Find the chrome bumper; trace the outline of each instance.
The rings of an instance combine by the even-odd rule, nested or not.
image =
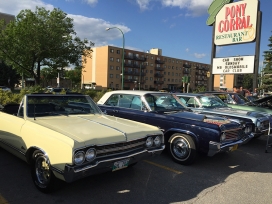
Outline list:
[[[211,141],[209,143],[209,149],[208,156],[213,156],[218,153],[221,152],[231,151],[234,147],[238,145],[239,146],[245,144],[253,138],[254,138],[254,134],[250,133],[252,134],[245,136],[241,139],[237,141],[228,143],[226,144],[222,144],[217,142]]]
[[[123,156],[116,157],[109,159],[98,161],[94,164],[87,165],[82,167],[76,166],[65,165],[65,170],[62,172],[58,171],[58,173],[62,174],[65,180],[65,181],[69,183],[82,178],[92,175],[107,172],[112,170],[114,163],[114,162],[130,158],[129,165],[137,162],[149,157],[156,155],[160,155],[163,150],[164,150],[165,146],[164,144],[160,149],[152,150],[151,151],[147,150],[143,150],[143,151],[130,154]]]

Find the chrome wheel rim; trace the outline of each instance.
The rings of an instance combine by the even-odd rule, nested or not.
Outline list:
[[[44,157],[40,157],[38,158],[37,159],[35,165],[35,171],[37,179],[40,184],[47,185],[50,181],[50,171],[48,163],[47,163],[45,158]]]
[[[190,148],[189,144],[185,139],[181,138],[178,138],[174,140],[172,144],[172,150],[175,156],[179,159],[184,159],[188,157],[190,153]]]

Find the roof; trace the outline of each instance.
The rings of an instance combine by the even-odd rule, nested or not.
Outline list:
[[[106,93],[115,94],[113,93],[118,94],[136,94],[142,96],[146,94],[164,94],[162,95],[167,94],[172,94],[170,93],[156,91],[152,91],[136,90],[114,90],[116,91],[111,91]]]

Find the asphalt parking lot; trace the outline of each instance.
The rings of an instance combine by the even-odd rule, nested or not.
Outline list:
[[[92,203],[98,204],[119,203],[141,204],[150,203],[202,203],[230,203],[263,204],[271,203],[272,197],[272,148],[268,148],[269,152],[265,154],[266,138],[262,137],[251,141],[234,152],[219,154],[213,157],[200,156],[196,162],[190,166],[184,166],[174,163],[165,151],[161,156],[152,158],[139,163],[133,167],[118,171],[92,176],[70,184],[65,184],[55,192],[48,194],[41,193],[33,186],[28,165],[14,156],[0,148],[0,204],[23,204],[27,203],[52,204],[60,203],[64,204],[69,203],[81,203],[79,204]]]

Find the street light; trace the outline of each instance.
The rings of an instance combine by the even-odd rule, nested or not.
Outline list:
[[[125,40],[123,31],[119,28],[117,27],[112,27],[110,28],[106,28],[106,31],[108,31],[108,30],[116,28],[117,29],[122,33],[123,41],[122,56],[122,83],[121,88],[123,91],[124,85],[124,52]]]

